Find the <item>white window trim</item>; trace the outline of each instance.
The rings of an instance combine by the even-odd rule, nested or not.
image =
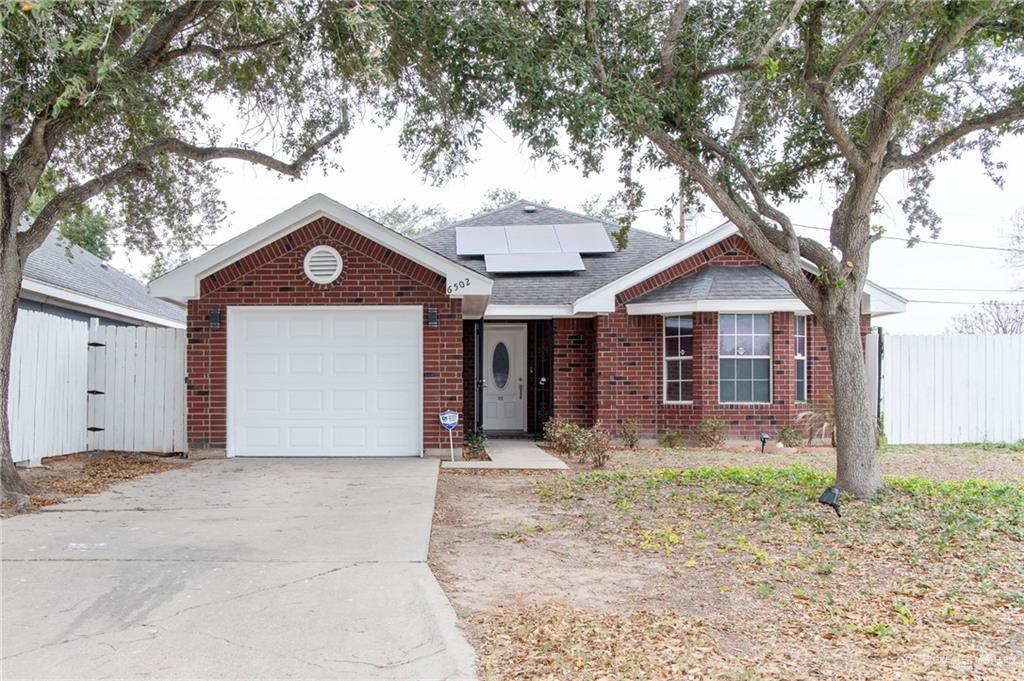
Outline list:
[[[670,317],[690,317],[695,327],[696,321],[693,315],[687,314],[679,315],[666,315],[662,317],[660,345],[660,350],[663,359],[662,366],[662,384],[663,388],[662,395],[662,405],[693,405],[693,400],[679,400],[677,401],[668,399],[668,363],[670,360],[683,361],[689,360],[691,363],[691,395],[692,393],[694,384],[693,373],[693,364],[695,356],[696,345],[695,328],[691,327],[691,337],[694,341],[694,352],[687,358],[668,358],[665,352],[666,331],[666,320]]]
[[[808,403],[809,387],[807,379],[808,359],[807,351],[809,334],[808,333],[808,315],[800,314],[795,314],[794,319],[794,372],[795,376],[794,383],[794,396],[796,404],[804,404]],[[798,335],[796,332],[796,319],[803,319],[803,329],[804,349],[803,354],[798,354],[796,346],[796,339]],[[804,389],[803,399],[798,399],[795,393],[796,379],[802,378]],[[796,360],[803,360],[803,373],[802,377],[797,375]]]
[[[772,332],[774,321],[774,312],[752,311],[731,311],[727,313],[718,313],[716,321],[716,352],[718,364],[718,379],[716,383],[718,405],[735,405],[772,406],[774,393],[773,338]],[[740,401],[722,402],[721,397],[721,361],[723,357],[720,352],[721,324],[721,318],[723,314],[736,315],[762,315],[767,314],[769,318],[769,355],[730,355],[723,358],[728,359],[769,359],[769,401]]]

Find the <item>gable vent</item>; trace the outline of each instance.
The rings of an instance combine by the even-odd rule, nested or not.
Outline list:
[[[320,245],[309,250],[304,259],[304,271],[308,278],[316,284],[329,284],[335,281],[340,275],[342,271],[342,258],[337,250],[330,246]]]

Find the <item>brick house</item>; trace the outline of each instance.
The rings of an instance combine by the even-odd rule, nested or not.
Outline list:
[[[586,216],[521,201],[411,240],[324,196],[318,194],[151,282],[153,296],[188,302],[187,419],[189,448],[239,456],[320,456],[415,455],[446,447],[448,438],[437,417],[446,408],[464,414],[456,438],[467,428],[494,433],[538,433],[550,416],[613,428],[629,417],[637,420],[644,435],[654,436],[669,428],[688,433],[703,418],[723,418],[732,437],[750,438],[791,424],[803,401],[819,399],[833,392],[825,342],[819,325],[781,279],[766,268],[729,223],[684,244],[635,229],[626,248],[617,250],[608,237],[617,227]],[[902,312],[907,301],[871,283],[866,287],[863,319],[866,332],[871,316]]]

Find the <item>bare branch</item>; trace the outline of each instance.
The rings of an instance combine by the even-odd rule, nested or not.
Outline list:
[[[659,84],[668,85],[675,79],[676,73],[675,59],[678,46],[678,40],[680,31],[689,7],[689,0],[680,0],[676,5],[671,15],[668,28],[666,31],[661,50],[661,58],[660,73],[658,79]]]
[[[1024,120],[1024,106],[1011,106],[982,116],[965,120],[940,135],[914,152],[906,155],[897,155],[887,159],[884,164],[886,171],[904,169],[922,164],[937,154],[948,148],[971,133],[997,126],[1005,125]]]
[[[859,147],[849,135],[844,126],[841,117],[825,83],[816,79],[812,80],[804,79],[803,83],[805,91],[821,117],[824,128],[835,143],[855,174],[859,175],[865,173],[867,169],[867,160]]]
[[[937,34],[930,42],[923,57],[894,85],[881,97],[872,114],[868,129],[868,157],[880,159],[886,150],[900,110],[907,97],[915,90],[943,59],[953,52],[963,39],[981,20],[980,13],[966,19],[951,32]],[[883,92],[883,84],[890,73],[885,71],[879,78],[878,91]]]
[[[840,52],[835,61],[826,73],[823,79],[826,83],[832,83],[838,73],[844,69],[849,63],[853,53],[863,45],[871,31],[892,4],[891,0],[883,0],[865,20],[846,44]]]
[[[312,158],[349,129],[349,123],[346,114],[342,122],[308,147],[290,163],[255,150],[236,147],[200,147],[179,139],[169,138],[158,139],[143,148],[133,159],[110,171],[85,182],[65,189],[57,194],[44,206],[27,231],[18,234],[18,248],[24,262],[28,255],[43,242],[58,220],[72,208],[98,195],[108,188],[145,176],[149,170],[149,163],[158,155],[169,154],[199,162],[205,162],[221,159],[236,159],[259,165],[296,179],[301,178],[302,169]]]

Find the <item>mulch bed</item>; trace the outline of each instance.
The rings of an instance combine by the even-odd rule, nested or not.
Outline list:
[[[44,458],[40,467],[20,469],[22,477],[37,490],[30,497],[32,505],[23,512],[63,502],[67,499],[103,491],[119,483],[145,475],[176,469],[188,464],[182,460],[163,456],[139,453],[104,452],[89,452]],[[2,509],[5,517],[13,514],[9,506]]]

